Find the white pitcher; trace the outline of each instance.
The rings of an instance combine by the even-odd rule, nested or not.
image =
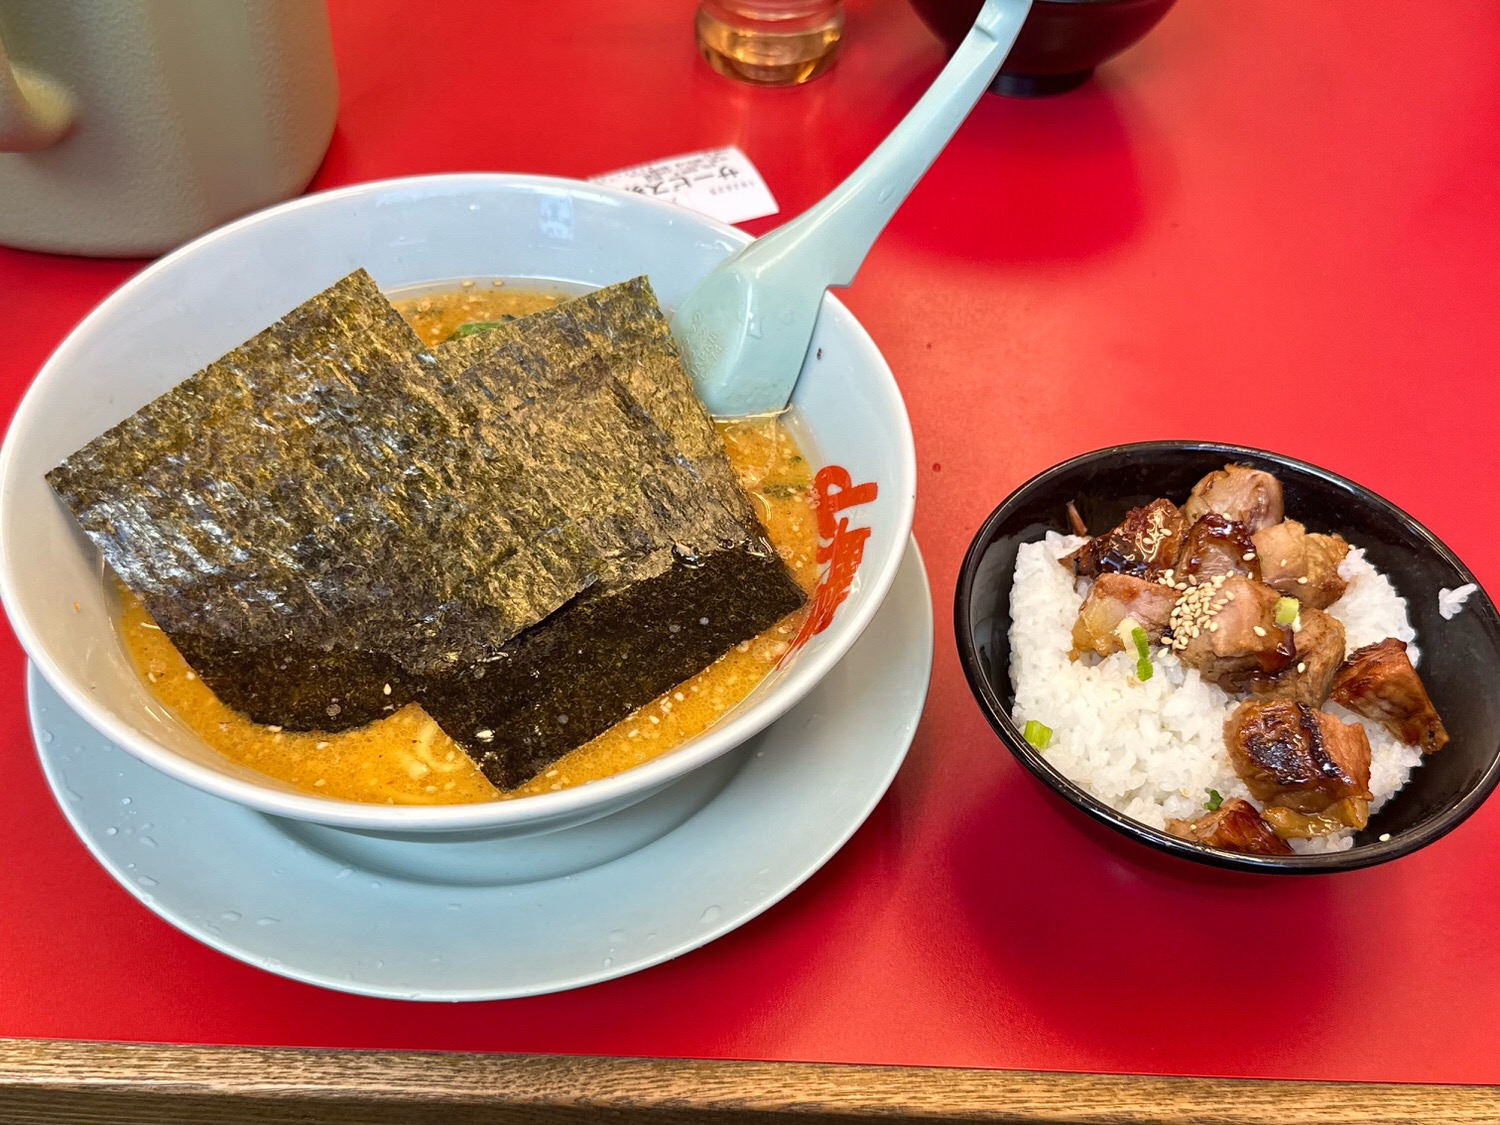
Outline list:
[[[158,254],[226,220],[299,193],[314,175],[330,141],[337,108],[337,87],[324,0],[0,0],[0,245],[103,257]]]

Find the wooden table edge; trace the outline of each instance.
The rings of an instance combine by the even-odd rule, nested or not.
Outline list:
[[[1039,1123],[1305,1123],[1490,1122],[1500,1120],[1500,1088],[1452,1085],[1310,1082],[836,1064],[129,1044],[35,1039],[0,1039],[0,1125],[56,1121],[167,1124],[190,1121],[327,1123],[408,1121],[417,1113],[424,1123],[561,1122],[604,1119],[623,1122],[847,1122],[867,1119]]]

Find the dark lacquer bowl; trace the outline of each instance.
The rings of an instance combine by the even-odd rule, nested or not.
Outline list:
[[[1085,83],[1095,68],[1144,37],[1166,13],[1176,0],[1034,0],[1032,9],[991,90],[1008,96],[1035,97],[1063,93]],[[953,51],[971,27],[984,0],[909,0],[919,16]]]
[[[1130,838],[1170,854],[1206,864],[1251,871],[1312,874],[1354,870],[1408,855],[1450,832],[1477,809],[1500,780],[1500,616],[1482,588],[1473,593],[1450,620],[1439,613],[1439,591],[1477,582],[1455,554],[1408,515],[1362,486],[1310,464],[1259,450],[1205,442],[1161,441],[1109,447],[1075,457],[1036,476],[1015,490],[981,525],[962,563],[955,595],[955,634],[960,660],[974,696],[1000,740],[1031,773],[1086,814]],[[1359,547],[1405,599],[1421,651],[1420,674],[1452,740],[1416,767],[1406,785],[1379,810],[1346,851],[1278,857],[1239,854],[1182,840],[1122,815],[1066,778],[1024,739],[1010,717],[1014,699],[1009,673],[1010,593],[1019,544],[1040,539],[1047,531],[1069,532],[1066,503],[1074,501],[1086,525],[1096,534],[1117,524],[1127,510],[1162,495],[1180,504],[1197,480],[1232,461],[1273,472],[1283,484],[1287,512],[1315,531],[1337,531]]]

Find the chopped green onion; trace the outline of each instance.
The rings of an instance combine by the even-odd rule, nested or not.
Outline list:
[[[482,332],[491,330],[509,321],[516,319],[513,315],[503,314],[501,319],[492,321],[470,321],[459,326],[447,339],[459,339]]]
[[[1150,680],[1153,670],[1149,657],[1149,643],[1147,634],[1143,628],[1137,627],[1131,630],[1131,636],[1135,646],[1138,657],[1136,672],[1139,681]]]
[[[1223,800],[1222,795],[1215,789],[1210,788],[1205,791],[1208,795],[1208,800],[1204,806],[1207,811],[1216,811],[1221,807]]]
[[[1024,740],[1035,749],[1044,750],[1049,746],[1052,734],[1051,728],[1035,720],[1027,720],[1022,731]]]
[[[1290,626],[1294,624],[1299,614],[1299,603],[1297,599],[1289,597],[1282,597],[1277,600],[1275,608],[1275,623],[1279,626]]]

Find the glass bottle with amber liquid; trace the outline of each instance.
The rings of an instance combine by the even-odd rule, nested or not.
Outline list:
[[[835,61],[843,28],[842,0],[699,0],[695,20],[695,33],[700,52],[714,71],[755,85],[788,86],[806,82],[825,72]]]

